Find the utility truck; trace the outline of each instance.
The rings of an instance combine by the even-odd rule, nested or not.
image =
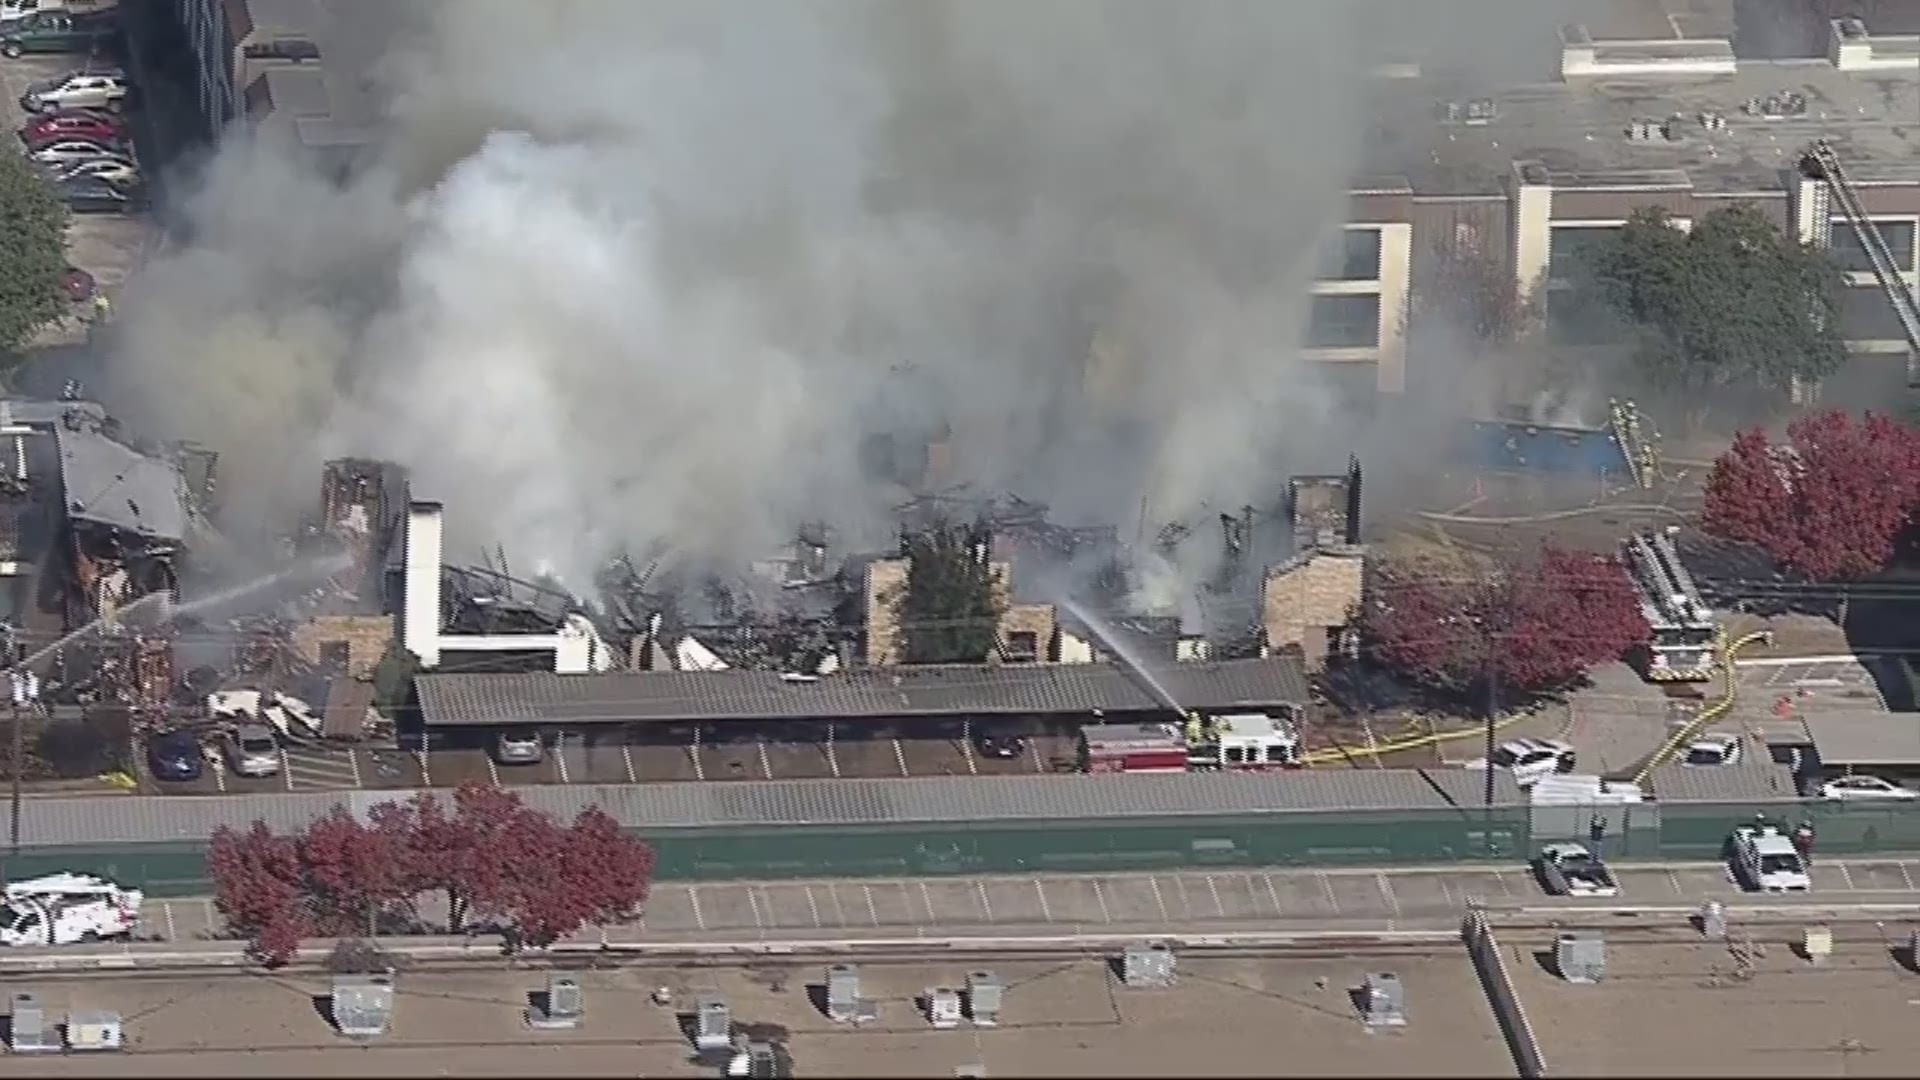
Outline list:
[[[0,946],[60,945],[131,936],[136,927],[144,894],[89,875],[62,873],[6,884],[0,910]]]
[[[1537,864],[1544,887],[1551,895],[1581,897],[1613,897],[1619,893],[1617,880],[1601,859],[1582,845],[1575,843],[1551,844],[1543,848]]]

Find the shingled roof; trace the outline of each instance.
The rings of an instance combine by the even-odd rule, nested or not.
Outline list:
[[[804,681],[770,672],[745,671],[582,674],[425,674],[416,679],[422,716],[428,726],[530,723],[552,724],[773,720],[867,719],[972,715],[1140,713],[1164,708],[1139,680],[1117,664],[961,665],[866,669]],[[1184,707],[1211,711],[1302,704],[1308,699],[1305,673],[1297,657],[1283,655],[1274,658],[1156,665],[1154,675]]]

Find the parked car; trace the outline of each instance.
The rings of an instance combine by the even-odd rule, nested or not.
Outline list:
[[[1741,757],[1741,742],[1737,735],[1714,734],[1701,737],[1690,743],[1681,764],[1687,767],[1704,767],[1729,766],[1737,764]]]
[[[115,147],[88,139],[74,138],[64,138],[48,142],[28,151],[28,159],[35,164],[54,166],[64,169],[84,161],[117,156]]]
[[[532,764],[542,761],[544,757],[543,743],[538,732],[512,731],[503,731],[496,737],[493,747],[493,755],[496,762],[503,765]]]
[[[101,180],[119,187],[126,187],[138,184],[141,176],[137,167],[129,158],[116,155],[91,159],[67,166],[53,167],[52,178],[57,181],[79,178],[89,178]]]
[[[35,113],[77,108],[100,108],[116,112],[123,108],[131,90],[125,74],[117,68],[77,70],[31,84],[20,99],[20,105],[26,112]]]
[[[1026,740],[1019,735],[1003,733],[984,733],[977,733],[974,740],[976,749],[980,756],[997,759],[1011,759],[1017,757],[1026,750]]]
[[[110,44],[120,34],[116,16],[42,11],[23,16],[0,27],[0,54],[12,59],[28,53],[90,53]]]
[[[1883,778],[1867,775],[1857,775],[1839,778],[1822,784],[1820,788],[1820,797],[1841,800],[1888,800],[1907,801],[1920,798],[1920,793],[1897,785]]]
[[[117,12],[118,0],[0,0],[0,25],[15,21],[37,12],[66,12],[74,14],[87,14]]]
[[[1790,839],[1772,825],[1756,827],[1742,827],[1735,830],[1732,838],[1734,870],[1741,883],[1752,890],[1762,892],[1810,892],[1811,880],[1804,861]]]
[[[1618,894],[1618,883],[1603,861],[1584,846],[1576,843],[1564,843],[1545,846],[1536,865],[1543,885],[1549,894],[1559,896],[1612,897]]]
[[[272,729],[264,723],[240,723],[223,735],[221,748],[228,767],[236,775],[246,777],[266,777],[278,774],[282,763],[279,744]]]
[[[88,110],[72,109],[49,113],[32,119],[20,128],[18,134],[22,144],[28,146],[62,137],[90,138],[100,142],[124,145],[127,141],[125,125],[110,113]]]
[[[149,737],[147,744],[147,756],[150,773],[158,780],[184,781],[197,779],[202,775],[203,758],[200,740],[190,732],[167,732]]]
[[[1466,762],[1464,769],[1483,770],[1490,766],[1510,770],[1518,787],[1529,788],[1546,775],[1571,773],[1576,764],[1576,754],[1572,745],[1556,740],[1524,739],[1511,740],[1497,748],[1491,760],[1482,758]]]
[[[100,213],[133,213],[145,208],[145,198],[137,186],[123,186],[93,177],[78,176],[55,181],[56,191],[75,214]]]

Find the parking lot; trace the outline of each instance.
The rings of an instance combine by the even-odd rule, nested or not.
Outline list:
[[[662,883],[656,885],[640,925],[609,930],[610,939],[706,934],[908,933],[947,929],[1171,929],[1270,922],[1409,922],[1452,918],[1472,902],[1496,911],[1564,906],[1682,906],[1737,894],[1721,864],[1617,867],[1620,895],[1605,901],[1570,901],[1545,896],[1531,871],[1525,867],[1468,869],[1222,870],[1149,873],[766,882]],[[1920,875],[1920,860],[1824,860],[1814,863],[1811,902],[1861,904],[1910,900]],[[140,935],[177,941],[208,938],[218,919],[207,901],[191,898],[147,902]]]
[[[131,272],[145,260],[158,236],[146,214],[72,214],[67,235],[68,263],[91,274],[98,289],[112,299]],[[12,152],[19,152],[18,132],[27,119],[17,100],[30,83],[85,65],[86,57],[70,55],[33,55],[0,60],[0,115],[5,120],[5,138]],[[77,306],[72,316],[48,327],[29,344],[39,348],[83,345],[87,338],[87,309]]]

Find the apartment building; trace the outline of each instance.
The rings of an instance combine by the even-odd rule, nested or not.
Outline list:
[[[1639,208],[1661,206],[1683,227],[1719,206],[1752,205],[1804,241],[1830,247],[1854,282],[1841,311],[1849,348],[1897,370],[1908,351],[1903,333],[1860,245],[1823,185],[1797,169],[1802,152],[1817,138],[1834,144],[1910,291],[1920,291],[1920,35],[1876,34],[1858,18],[1829,20],[1826,56],[1748,61],[1733,53],[1731,4],[1693,2],[1693,16],[1659,20],[1669,36],[1603,37],[1580,25],[1563,30],[1556,79],[1504,87],[1423,75],[1415,64],[1379,71],[1369,87],[1368,170],[1382,175],[1354,183],[1344,244],[1322,261],[1306,344],[1308,358],[1373,371],[1377,390],[1391,393],[1405,388],[1409,357],[1404,327],[1416,260],[1429,248],[1496,246],[1517,294],[1542,301],[1553,341],[1578,346],[1591,329],[1566,267]]]
[[[194,57],[199,113],[212,134],[236,120],[264,129],[280,129],[297,142],[322,154],[345,158],[367,141],[366,129],[372,110],[369,95],[358,79],[368,59],[363,43],[377,50],[381,38],[379,9],[337,0],[176,0],[179,17]]]

